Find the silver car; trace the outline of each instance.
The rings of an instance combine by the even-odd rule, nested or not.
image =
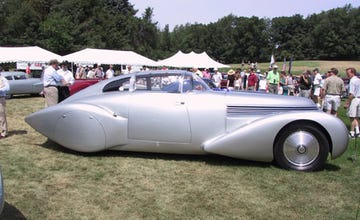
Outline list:
[[[76,151],[87,152],[94,152],[108,149],[113,150],[166,153],[189,154],[218,154],[242,159],[269,162],[274,160],[282,167],[286,169],[305,170],[318,170],[324,167],[329,153],[333,159],[338,157],[346,150],[348,143],[347,129],[342,121],[337,118],[319,111],[312,101],[304,98],[256,93],[232,93],[217,91],[211,91],[203,80],[193,73],[179,70],[170,71],[150,71],[124,75],[109,79],[89,87],[75,94],[57,105],[43,109],[26,117],[25,121],[35,129],[52,140],[63,146]]]
[[[36,94],[38,95],[43,89],[43,83],[41,79],[39,78],[27,78],[25,72],[17,71],[11,71],[9,72],[1,72],[1,75],[5,77],[8,81],[9,82],[10,90],[7,94],[8,98],[10,98],[14,95],[21,94]]]

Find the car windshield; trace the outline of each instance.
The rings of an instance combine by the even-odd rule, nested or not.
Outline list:
[[[111,82],[104,87],[103,92],[118,91],[122,92],[147,91],[157,91],[171,93],[183,93],[190,92],[194,90],[198,91],[202,91],[209,90],[209,87],[197,75],[189,74],[151,74],[145,75],[138,74],[140,75],[134,75],[127,77]]]

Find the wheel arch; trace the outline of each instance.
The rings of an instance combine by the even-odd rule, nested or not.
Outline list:
[[[310,124],[312,125],[321,131],[325,136],[329,144],[329,153],[331,153],[332,155],[333,145],[332,140],[329,133],[328,132],[320,123],[310,120],[301,119],[303,120],[299,120],[293,121],[285,125],[280,129],[275,138],[273,144],[273,155],[275,156],[274,148],[275,150],[275,145],[278,141],[282,133],[291,126],[292,126],[296,124],[305,124],[309,125]]]

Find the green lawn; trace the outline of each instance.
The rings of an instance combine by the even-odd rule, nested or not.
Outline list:
[[[44,107],[43,99],[39,97],[23,97],[8,100],[7,108],[10,136],[0,141],[0,161],[4,177],[6,206],[2,218],[7,219],[102,219],[277,219],[353,219],[360,218],[360,158],[354,162],[350,159],[354,152],[354,141],[350,141],[350,146],[343,156],[335,160],[328,160],[324,171],[308,173],[283,170],[272,164],[252,162],[212,155],[204,156],[196,156],[119,152],[108,151],[99,153],[83,154],[67,150],[50,141],[27,125],[24,121],[25,116]],[[343,110],[339,113],[348,126],[349,122]],[[358,157],[360,157],[360,140],[358,140]]]

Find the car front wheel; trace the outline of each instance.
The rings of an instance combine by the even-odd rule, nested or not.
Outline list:
[[[306,123],[300,123],[298,124],[293,124],[282,130],[282,132],[276,142],[274,148],[274,154],[275,160],[278,164],[280,166],[285,169],[289,169],[305,171],[313,171],[322,169],[324,167],[329,151],[329,143],[323,132],[316,127]]]

